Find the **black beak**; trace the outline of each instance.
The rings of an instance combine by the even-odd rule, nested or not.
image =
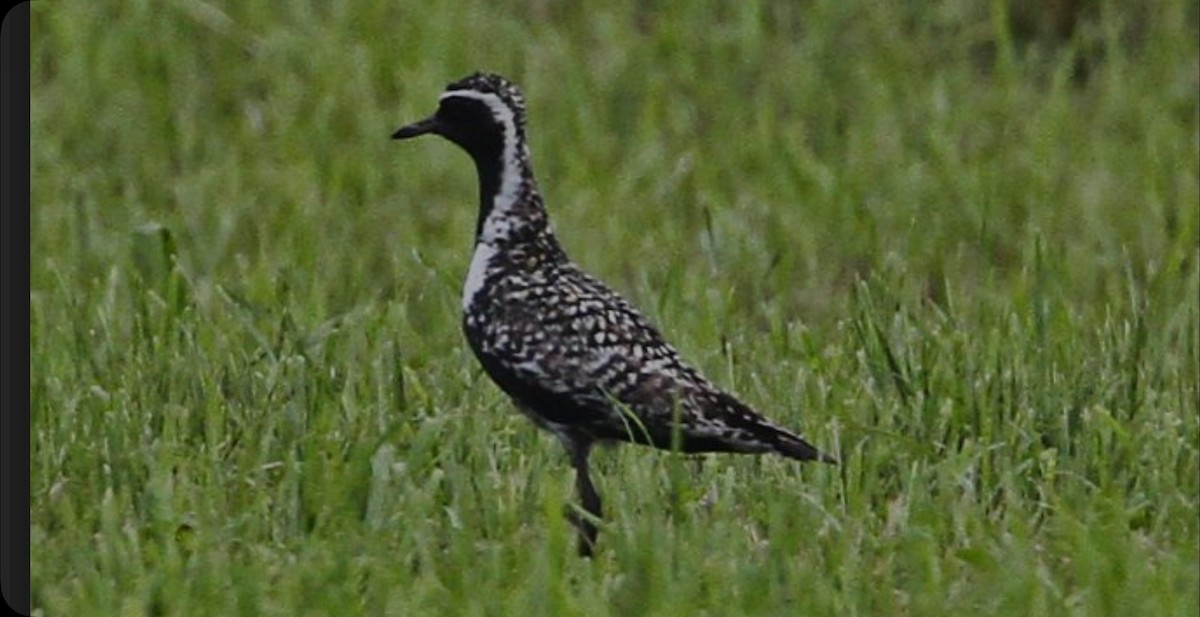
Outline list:
[[[439,123],[436,116],[432,116],[423,120],[410,124],[399,129],[392,134],[392,139],[406,139],[430,133],[437,133],[439,129]]]

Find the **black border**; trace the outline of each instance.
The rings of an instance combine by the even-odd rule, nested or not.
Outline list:
[[[30,126],[29,1],[6,7],[0,30],[0,196],[0,275],[1,292],[0,349],[4,359],[0,373],[0,396],[4,397],[0,420],[0,496],[0,590],[8,613],[30,614],[29,407],[29,281]]]

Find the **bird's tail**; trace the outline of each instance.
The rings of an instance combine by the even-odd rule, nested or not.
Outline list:
[[[836,465],[840,462],[834,457],[819,451],[816,447],[799,437],[780,429],[779,434],[774,443],[775,451],[784,456],[803,461],[816,461]]]
[[[753,435],[752,442],[733,449],[754,452],[764,452],[771,451],[786,457],[802,461],[817,461],[837,465],[838,461],[835,457],[825,454],[799,436],[773,423],[730,395],[723,393],[718,396],[723,406],[725,421]]]
[[[840,462],[834,457],[824,453],[802,438],[787,430],[773,424],[768,421],[762,420],[759,429],[761,438],[768,443],[773,451],[786,457],[802,461],[817,461],[836,465]]]

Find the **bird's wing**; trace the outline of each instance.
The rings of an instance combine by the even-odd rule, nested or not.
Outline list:
[[[508,335],[493,337],[491,354],[479,354],[485,367],[501,387],[536,416],[552,424],[583,429],[599,438],[632,441],[688,451],[778,452],[796,458],[816,458],[816,451],[799,437],[769,422],[735,397],[717,388],[695,369],[686,363],[655,327],[619,294],[580,270],[569,267],[556,273],[552,302],[510,302],[497,307],[499,319],[507,324]]]

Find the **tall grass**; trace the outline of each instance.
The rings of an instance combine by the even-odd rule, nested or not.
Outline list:
[[[122,1],[33,3],[31,351],[33,604],[38,614],[911,615],[1193,615],[1200,611],[1200,69],[1196,2],[1089,3],[1067,31],[1019,28],[1037,3],[615,2],[604,7],[549,3]],[[526,88],[534,160],[559,236],[573,257],[629,296],[711,377],[845,461],[837,468],[734,455],[690,458],[628,446],[596,456],[608,513],[597,559],[577,560],[562,507],[572,499],[570,472],[557,444],[531,427],[481,373],[460,339],[458,297],[476,215],[473,172],[466,156],[437,140],[398,144],[386,139],[394,128],[431,112],[445,83],[479,68],[505,73]]]

